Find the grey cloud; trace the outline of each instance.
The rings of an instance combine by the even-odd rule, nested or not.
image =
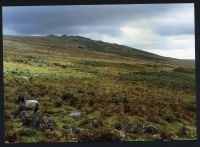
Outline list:
[[[170,25],[162,25],[164,26],[155,29],[155,32],[163,36],[170,36],[179,35],[183,35],[194,34],[194,26],[190,26],[180,25],[176,26]]]
[[[175,48],[182,50],[186,49],[191,52],[194,48],[194,22],[193,18],[194,4],[145,4],[138,5],[106,5],[74,6],[51,6],[17,7],[3,7],[3,33],[10,35],[42,35],[55,34],[78,35],[89,37],[96,40],[102,40],[108,42],[114,42],[130,46],[149,51],[156,49],[160,51],[169,51],[170,56]],[[128,33],[128,35],[120,29],[125,27],[139,29],[139,34],[137,32]],[[192,56],[186,56],[183,58],[195,58]],[[176,50],[174,54],[176,56]]]
[[[144,5],[107,5],[75,6],[47,6],[39,7],[41,6],[29,7],[3,7],[3,26],[7,30],[11,30],[16,33],[20,35],[47,34],[77,34],[86,32],[91,31],[110,34],[113,35],[120,35],[119,28],[125,24],[129,21],[135,21],[141,18],[161,17],[167,13],[171,10],[184,7],[188,7],[188,5],[181,5],[183,6],[172,4],[169,5],[165,4],[148,4]],[[155,30],[158,34],[167,35],[171,32],[177,33],[176,32],[177,27],[173,29],[170,28],[168,32],[166,30],[162,31],[162,28]],[[179,29],[178,33],[182,33],[182,30]],[[185,33],[191,33],[190,31]]]

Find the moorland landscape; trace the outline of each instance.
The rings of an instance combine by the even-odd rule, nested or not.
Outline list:
[[[183,60],[166,57],[161,56],[137,49],[122,45],[93,40],[79,36],[69,36],[65,35],[59,36],[54,35],[42,36],[13,36],[3,35],[4,81],[4,105],[5,135],[5,141],[9,143],[67,142],[83,142],[106,141],[137,141],[168,140],[187,140],[196,139],[196,102],[195,89],[195,65],[193,60]],[[16,102],[17,96],[24,96],[28,99],[33,99],[39,101],[39,109],[37,113],[41,115],[42,119],[48,119],[53,122],[51,128],[43,127],[35,128],[31,126],[29,121],[22,122],[19,106]],[[27,118],[33,118],[36,114],[32,111],[27,111]]]

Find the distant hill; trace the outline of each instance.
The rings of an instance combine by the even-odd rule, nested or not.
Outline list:
[[[59,36],[54,35],[40,36],[14,36],[4,35],[4,43],[7,41],[17,42],[34,46],[46,47],[54,49],[62,49],[66,51],[70,49],[70,53],[73,49],[75,51],[79,51],[83,52],[84,51],[89,52],[93,52],[108,53],[116,55],[123,57],[135,58],[135,59],[151,61],[155,61],[166,62],[164,61],[180,62],[192,64],[194,64],[194,60],[180,60],[172,58],[162,56],[158,55],[148,52],[122,45],[100,41],[94,40],[87,38],[79,36],[69,36],[65,35]]]

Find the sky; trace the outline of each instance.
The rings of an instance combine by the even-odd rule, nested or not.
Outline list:
[[[194,29],[194,4],[134,4],[130,5],[85,5],[63,6],[34,6],[12,7],[3,7],[3,35],[47,35],[51,34],[60,35],[77,35],[97,40],[125,45],[142,50],[154,53],[159,55],[181,59],[195,59],[195,42]]]

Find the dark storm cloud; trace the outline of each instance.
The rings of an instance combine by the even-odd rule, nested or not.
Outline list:
[[[113,33],[117,30],[116,27],[121,23],[117,17],[121,17],[113,14],[115,13],[109,13],[107,6],[106,10],[103,6],[101,10],[99,6],[65,6],[67,7],[61,6],[63,7],[31,7],[9,8],[4,8],[3,15],[3,24],[5,28],[12,30],[18,34],[32,35],[33,34],[75,34],[81,32],[88,32],[92,27],[96,31],[104,31],[108,32],[105,26],[109,27],[110,25],[114,26],[108,31],[112,31],[109,33]],[[109,15],[108,17],[105,15]]]
[[[49,34],[75,34],[84,33],[90,31],[102,33],[106,33],[112,35],[120,35],[120,27],[130,21],[135,21],[141,18],[149,19],[153,17],[162,18],[162,16],[170,12],[171,10],[180,8],[189,7],[186,5],[175,5],[173,4],[169,5],[165,5],[155,4],[153,5],[114,5],[84,6],[63,6],[27,7],[9,7],[3,8],[3,26],[5,29],[20,35]],[[193,33],[191,26],[178,27],[179,25],[174,28],[162,29],[166,26],[164,24],[155,28],[155,32],[162,35],[166,35],[188,33]],[[10,32],[4,31],[5,34]]]

